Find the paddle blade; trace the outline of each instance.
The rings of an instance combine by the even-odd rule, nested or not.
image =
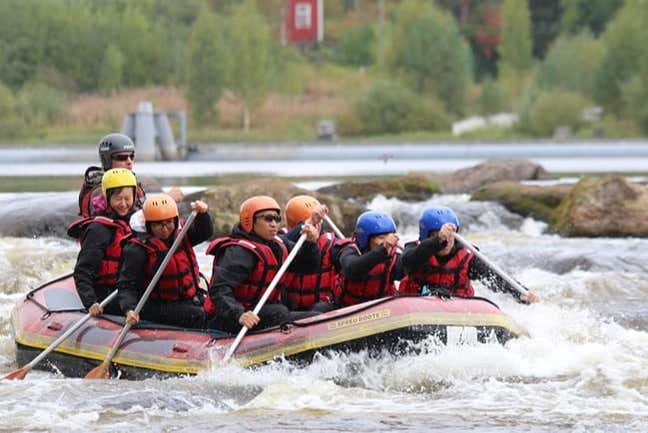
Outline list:
[[[32,369],[27,367],[23,367],[21,368],[13,371],[6,375],[3,379],[8,380],[23,380],[27,374],[27,373]]]
[[[87,373],[84,379],[109,379],[109,371],[110,363],[103,362]]]

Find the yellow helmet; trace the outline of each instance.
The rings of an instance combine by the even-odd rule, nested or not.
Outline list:
[[[129,169],[121,168],[111,169],[103,173],[102,182],[102,190],[103,194],[107,199],[107,191],[114,188],[131,187],[136,187],[137,183],[135,175]]]

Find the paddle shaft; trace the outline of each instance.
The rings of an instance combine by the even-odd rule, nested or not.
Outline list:
[[[499,266],[492,262],[471,244],[467,241],[459,234],[455,233],[454,235],[456,240],[459,242],[476,256],[483,262],[488,266],[497,274],[507,282],[517,291],[522,295],[528,293],[528,290],[503,271]]]
[[[180,232],[175,239],[153,277],[139,301],[134,310],[135,313],[139,314],[150,294],[152,292],[169,262],[180,244],[197,215],[197,211],[193,211],[185,223]],[[105,364],[109,364],[114,357],[125,337],[131,327],[130,323],[126,323],[123,328],[117,339],[103,362]]]
[[[327,214],[326,216],[325,214],[324,219],[326,222],[331,228],[335,234],[339,239],[344,239],[345,237],[343,233],[341,231],[330,218]]]
[[[267,300],[298,252],[301,248],[306,239],[306,235],[304,232],[300,237],[273,279],[266,289],[261,298],[253,310],[253,313],[257,315],[266,302]],[[249,328],[243,326],[222,360],[223,364],[228,362],[237,349]]]
[[[73,333],[79,329],[83,325],[93,316],[89,312],[75,324],[67,330],[54,341],[36,357],[22,368],[30,370],[42,360],[51,352],[56,348]],[[114,290],[111,294],[102,301],[99,305],[103,308],[117,296],[118,291]]]

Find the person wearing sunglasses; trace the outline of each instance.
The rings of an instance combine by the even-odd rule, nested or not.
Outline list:
[[[84,175],[84,181],[78,197],[79,211],[79,215],[87,217],[104,214],[108,207],[105,199],[101,193],[100,183],[103,173],[111,169],[126,169],[132,171],[135,157],[135,146],[132,140],[128,136],[118,133],[112,133],[103,137],[99,143],[99,156],[101,163],[101,167],[95,166],[88,167]],[[138,183],[136,189],[135,206],[140,209],[145,199],[145,192],[140,183]]]
[[[101,190],[108,204],[107,211],[104,216],[82,218],[72,223],[68,229],[68,235],[79,240],[81,247],[74,270],[74,279],[76,288],[83,305],[94,317],[104,313],[117,315],[122,313],[118,304],[115,300],[103,308],[98,304],[114,290],[117,281],[118,269],[122,252],[122,242],[129,238],[131,234],[129,223],[130,217],[135,210],[135,192],[137,185],[136,177],[129,169],[123,168],[107,170],[102,177]]]
[[[279,204],[272,198],[267,196],[256,196],[242,202],[239,214],[239,223],[233,227],[230,236],[216,239],[208,246],[207,253],[214,256],[212,277],[209,286],[209,294],[205,302],[205,310],[208,315],[208,327],[236,333],[243,327],[261,329],[285,323],[318,314],[310,311],[292,311],[280,302],[284,286],[292,277],[293,273],[317,272],[321,258],[316,242],[319,235],[318,229],[312,224],[304,224],[301,230],[308,237],[298,253],[258,314],[252,312],[295,244],[283,235],[279,235],[281,219]]]
[[[175,200],[167,194],[150,194],[144,203],[142,211],[144,216],[146,233],[135,232],[124,248],[122,261],[116,286],[119,291],[119,302],[128,322],[135,325],[140,318],[164,324],[186,328],[201,329],[205,327],[205,315],[199,295],[199,269],[193,246],[210,238],[213,233],[213,226],[206,203],[199,200],[191,203],[192,210],[198,211],[197,217],[166,267],[139,315],[134,312],[135,307],[177,236],[182,223]]]

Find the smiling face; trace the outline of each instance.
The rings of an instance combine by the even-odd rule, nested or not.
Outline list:
[[[134,200],[134,189],[131,187],[125,187],[117,189],[111,192],[109,203],[110,208],[115,211],[118,215],[122,217],[127,215],[131,210],[133,206]]]
[[[281,220],[279,213],[273,210],[259,211],[254,217],[253,230],[254,233],[263,239],[268,241],[274,238],[277,234]]]

